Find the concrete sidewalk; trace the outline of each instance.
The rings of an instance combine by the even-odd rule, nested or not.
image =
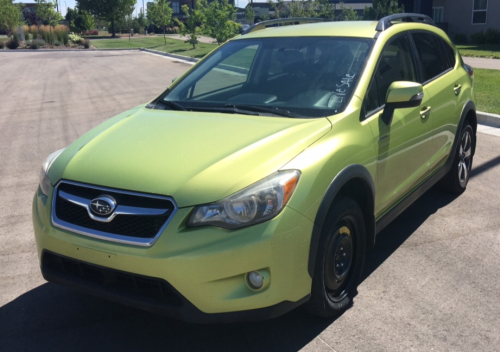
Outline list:
[[[477,58],[475,58],[477,57],[463,57],[464,62],[474,68],[489,69],[493,69],[500,70],[500,59]]]
[[[198,36],[197,39],[199,42],[204,43],[217,43],[217,41],[213,38],[202,36]],[[184,37],[179,34],[168,34],[167,37],[170,38],[175,39],[184,40],[184,41],[188,39],[187,37]]]

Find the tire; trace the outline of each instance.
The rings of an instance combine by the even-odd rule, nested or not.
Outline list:
[[[311,298],[304,306],[306,310],[315,315],[327,318],[337,317],[350,307],[357,292],[357,288],[361,275],[365,258],[366,234],[362,211],[359,206],[354,200],[344,197],[339,197],[330,209],[323,225],[318,247],[311,292]]]
[[[461,132],[459,141],[453,162],[452,167],[446,176],[441,181],[441,187],[445,192],[458,195],[462,194],[466,188],[469,180],[472,167],[474,146],[476,142],[476,137],[472,128],[468,122],[465,122]]]

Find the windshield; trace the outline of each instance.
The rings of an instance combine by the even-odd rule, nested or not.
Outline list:
[[[189,75],[179,82],[159,100],[168,109],[203,111],[213,111],[294,117],[319,117],[332,115],[343,111],[349,102],[363,69],[374,40],[363,38],[324,37],[288,37],[286,38],[264,38],[237,40],[225,44],[194,69]]]

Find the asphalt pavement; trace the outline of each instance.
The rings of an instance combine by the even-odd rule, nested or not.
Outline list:
[[[39,270],[31,221],[31,202],[38,183],[38,173],[42,162],[48,154],[67,145],[93,127],[118,113],[154,98],[191,65],[166,58],[138,52],[85,52],[51,53],[0,53],[0,351],[156,351],[410,351],[496,351],[500,345],[500,182],[500,137],[479,133],[472,177],[466,192],[458,197],[444,195],[436,189],[430,190],[379,235],[375,249],[369,253],[363,278],[352,308],[335,321],[315,318],[298,309],[275,320],[254,323],[223,325],[191,325],[78,293],[44,281]]]

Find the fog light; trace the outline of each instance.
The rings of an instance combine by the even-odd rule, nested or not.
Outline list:
[[[248,281],[252,288],[259,289],[263,286],[264,280],[263,276],[258,272],[257,271],[253,271],[248,274]]]

